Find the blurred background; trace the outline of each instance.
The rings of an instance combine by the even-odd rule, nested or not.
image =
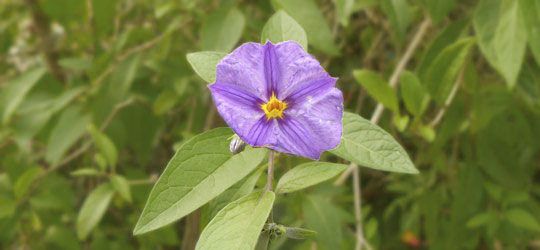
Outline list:
[[[195,74],[186,59],[186,53],[201,51],[230,51],[243,42],[260,40],[260,33],[268,18],[281,8],[295,19],[307,33],[310,53],[317,57],[330,74],[339,78],[338,87],[344,92],[346,109],[370,120],[379,102],[387,108],[375,120],[403,145],[421,173],[417,175],[394,174],[361,168],[362,225],[366,240],[373,249],[540,249],[540,2],[536,0],[281,0],[269,1],[213,0],[0,0],[0,249],[192,249],[197,233],[209,220],[204,215],[197,221],[186,219],[152,233],[134,237],[132,231],[152,186],[179,145],[187,139],[206,130],[225,125],[215,111],[204,81]],[[354,249],[355,239],[352,178],[346,175],[306,191],[278,197],[274,216],[280,224],[306,227],[319,232],[315,239],[302,241],[280,239],[272,245],[272,249]],[[305,160],[281,155],[277,161],[277,176]],[[337,161],[335,157],[325,153],[322,160]],[[265,185],[262,175],[258,187]],[[101,188],[107,182],[111,188]]]

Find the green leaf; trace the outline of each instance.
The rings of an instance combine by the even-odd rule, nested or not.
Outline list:
[[[406,109],[413,115],[418,117],[422,115],[426,108],[429,100],[429,96],[417,77],[414,73],[408,71],[404,71],[400,77],[400,85],[401,95],[403,99]]]
[[[256,192],[241,198],[231,203],[222,209],[202,232],[196,247],[197,250],[250,250],[254,249],[262,229],[270,213],[276,195],[270,191],[266,192]]]
[[[347,27],[349,23],[350,16],[351,16],[354,10],[354,8],[355,0],[334,0],[335,7],[336,11],[336,14],[339,19],[340,24],[345,27]]]
[[[202,49],[206,50],[228,52],[232,50],[241,37],[245,24],[245,19],[243,14],[236,8],[229,9],[227,8],[223,8],[207,16],[201,29],[201,37]]]
[[[110,180],[113,187],[124,200],[130,203],[132,202],[132,199],[130,187],[129,183],[126,178],[120,175],[115,174],[110,177]]]
[[[83,204],[79,212],[76,225],[77,235],[80,240],[85,240],[89,234],[101,220],[109,205],[114,193],[114,189],[108,184],[102,184],[96,188],[88,195]]]
[[[209,83],[214,82],[216,77],[216,65],[220,62],[222,58],[226,56],[226,53],[221,52],[207,51],[203,51],[201,52],[189,53],[186,57],[195,72],[204,80]]]
[[[531,231],[540,232],[540,225],[534,216],[532,215],[527,211],[520,209],[512,209],[505,212],[505,215],[508,220],[509,221],[513,224],[517,226]]]
[[[455,1],[453,0],[422,0],[423,4],[424,5],[425,5],[429,13],[431,18],[434,22],[434,23],[438,23],[445,19],[447,15],[455,6]]]
[[[90,116],[82,113],[81,109],[76,106],[67,109],[62,113],[58,121],[52,130],[52,131],[48,140],[45,158],[48,162],[54,164],[58,163],[66,152],[84,133],[90,121]]]
[[[312,238],[316,236],[317,234],[317,232],[315,231],[302,228],[292,227],[286,227],[285,230],[285,235],[287,238],[296,239],[300,239],[298,240]]]
[[[527,38],[529,45],[538,65],[540,65],[540,19],[540,2],[536,0],[520,0],[519,5],[522,15],[524,19],[525,28],[527,33]]]
[[[262,173],[263,168],[261,168],[237,183],[222,193],[208,204],[209,218],[213,218],[221,209],[231,202],[251,193],[255,186],[257,181]]]
[[[88,129],[93,139],[95,145],[99,151],[105,158],[110,167],[113,169],[115,168],[118,160],[118,153],[116,148],[113,142],[109,138],[109,137],[97,129],[95,126],[91,125]]]
[[[486,213],[481,213],[476,215],[469,220],[468,221],[466,225],[469,228],[476,228],[484,225],[490,222],[490,221],[494,221],[497,219],[495,215],[494,217],[494,214],[489,212],[484,212]]]
[[[393,137],[381,128],[375,125],[356,114],[345,112],[343,120],[343,134],[341,144],[335,149],[330,152],[342,158],[362,166],[380,170],[405,173],[418,173],[406,152]]]
[[[39,81],[46,71],[45,68],[40,67],[25,72],[21,75],[11,81],[5,89],[1,89],[0,100],[0,108],[2,112],[2,123],[7,124],[10,120],[14,112],[21,103],[27,94],[35,85]]]
[[[17,207],[17,202],[14,200],[3,197],[0,196],[0,219],[8,218],[13,216]]]
[[[25,171],[17,180],[13,188],[14,193],[16,198],[19,199],[23,197],[25,195],[32,184],[43,171],[41,168],[37,167],[32,167]]]
[[[96,169],[94,168],[80,168],[82,169],[78,169],[70,173],[71,176],[81,177],[82,176],[97,176],[101,174],[103,174]]]
[[[390,23],[396,36],[399,41],[403,41],[404,40],[407,29],[411,22],[411,14],[410,7],[407,0],[382,0],[380,3],[382,9],[387,16]]]
[[[274,0],[273,3],[279,9],[283,9],[302,26],[306,33],[309,43],[315,48],[331,55],[335,55],[339,54],[339,49],[335,44],[330,28],[318,6],[313,0]]]
[[[453,86],[459,73],[463,67],[465,62],[467,59],[470,49],[474,43],[474,38],[464,38],[445,48],[435,59],[427,71],[425,80],[423,83],[433,99],[440,105],[443,105]]]
[[[299,165],[293,168],[284,174],[280,179],[277,185],[276,189],[276,193],[288,193],[297,191],[317,184],[332,178],[347,169],[347,165],[324,162],[310,162]]]
[[[388,84],[381,76],[374,72],[367,70],[354,70],[353,75],[355,78],[373,98],[377,101],[381,103],[387,108],[394,112],[399,113],[399,108],[397,99],[395,91]]]
[[[167,225],[179,219],[205,204],[220,194],[253,171],[265,157],[266,149],[248,149],[234,156],[229,151],[229,139],[233,132],[227,128],[217,128],[194,137],[181,146],[168,164],[165,170],[151,191],[148,201],[134,230],[134,234],[141,234]]]
[[[261,42],[264,43],[269,40],[275,43],[291,40],[298,42],[306,51],[308,48],[308,42],[306,33],[302,27],[291,17],[285,12],[280,10],[269,19],[263,28],[261,35]]]
[[[459,38],[467,29],[469,23],[469,19],[464,19],[449,24],[443,31],[439,33],[435,39],[431,42],[426,51],[422,57],[419,65],[417,69],[417,73],[420,79],[424,82],[427,71],[433,62],[440,53],[444,49],[459,39]]]
[[[527,36],[523,19],[519,10],[519,1],[513,0],[481,0],[476,9],[473,20],[475,30],[477,34],[479,46],[482,52],[491,65],[503,76],[509,88],[513,88],[515,84],[524,58],[527,40]]]
[[[302,209],[307,226],[317,232],[316,239],[317,243],[321,246],[320,249],[345,249],[343,246],[344,239],[343,238],[343,231],[341,226],[343,222],[342,211],[335,205],[323,197],[319,196],[307,196],[302,205]]]

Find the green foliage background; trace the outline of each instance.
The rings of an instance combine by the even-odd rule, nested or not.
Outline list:
[[[540,2],[536,0],[278,0],[269,1],[109,0],[2,0],[0,8],[0,249],[187,249],[194,243],[189,218],[147,234],[134,237],[132,233],[152,187],[177,148],[196,134],[225,125],[215,112],[205,81],[213,81],[212,71],[194,73],[193,67],[215,63],[242,42],[293,37],[309,50],[333,76],[339,77],[338,86],[344,93],[346,110],[370,119],[379,102],[384,108],[379,124],[403,145],[421,174],[408,175],[361,168],[362,226],[367,241],[374,249],[513,249],[540,248]],[[300,241],[282,238],[272,244],[272,249],[354,249],[356,236],[351,179],[337,178],[306,190],[275,197],[274,218],[281,224],[312,229],[319,233],[312,240]],[[277,158],[276,171],[278,176],[307,160],[282,155]],[[197,234],[209,220],[207,213],[225,205],[216,199],[204,207]],[[261,188],[265,183],[262,171],[256,171],[245,179]],[[322,160],[347,164],[331,154],[324,154]],[[275,12],[272,29],[262,29]],[[292,18],[305,32],[296,32],[297,25],[286,25]],[[198,51],[218,51],[210,53],[185,55]],[[336,154],[349,154],[338,148]]]

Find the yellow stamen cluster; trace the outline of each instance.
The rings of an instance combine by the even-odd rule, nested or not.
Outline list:
[[[287,103],[282,101],[278,99],[277,98],[273,92],[272,95],[270,99],[267,103],[261,105],[261,108],[265,113],[267,120],[273,119],[276,118],[283,118],[283,113],[286,108],[287,110]]]

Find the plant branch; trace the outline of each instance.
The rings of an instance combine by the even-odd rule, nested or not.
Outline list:
[[[33,26],[38,37],[40,41],[40,48],[44,56],[45,62],[48,69],[53,76],[62,83],[66,82],[65,72],[63,71],[58,62],[59,58],[58,51],[54,48],[56,48],[54,39],[51,35],[50,25],[50,21],[44,12],[40,8],[39,4],[37,0],[25,0],[26,3],[30,10],[32,17]]]
[[[412,57],[414,53],[426,34],[428,29],[431,25],[431,22],[429,18],[425,18],[423,22],[420,25],[418,29],[403,55],[398,63],[391,76],[389,81],[389,85],[393,88],[397,86],[399,78],[401,74]],[[372,123],[377,124],[381,118],[384,110],[384,106],[380,103],[378,103],[375,110],[372,115],[371,120]]]
[[[371,247],[365,238],[363,233],[361,205],[361,188],[360,171],[358,167],[353,164],[350,165],[354,165],[353,172],[353,183],[354,201],[354,205],[356,224],[356,236],[357,240],[355,250],[361,250],[364,246],[369,250],[373,249]]]
[[[429,124],[432,128],[438,125],[441,121],[452,102],[456,94],[464,79],[465,66],[460,71],[458,77],[454,83],[450,93],[445,101],[442,108],[440,109],[435,117]]]
[[[269,150],[268,162],[267,175],[266,191],[272,191],[273,189],[274,168],[274,154],[275,154],[273,150]]]

